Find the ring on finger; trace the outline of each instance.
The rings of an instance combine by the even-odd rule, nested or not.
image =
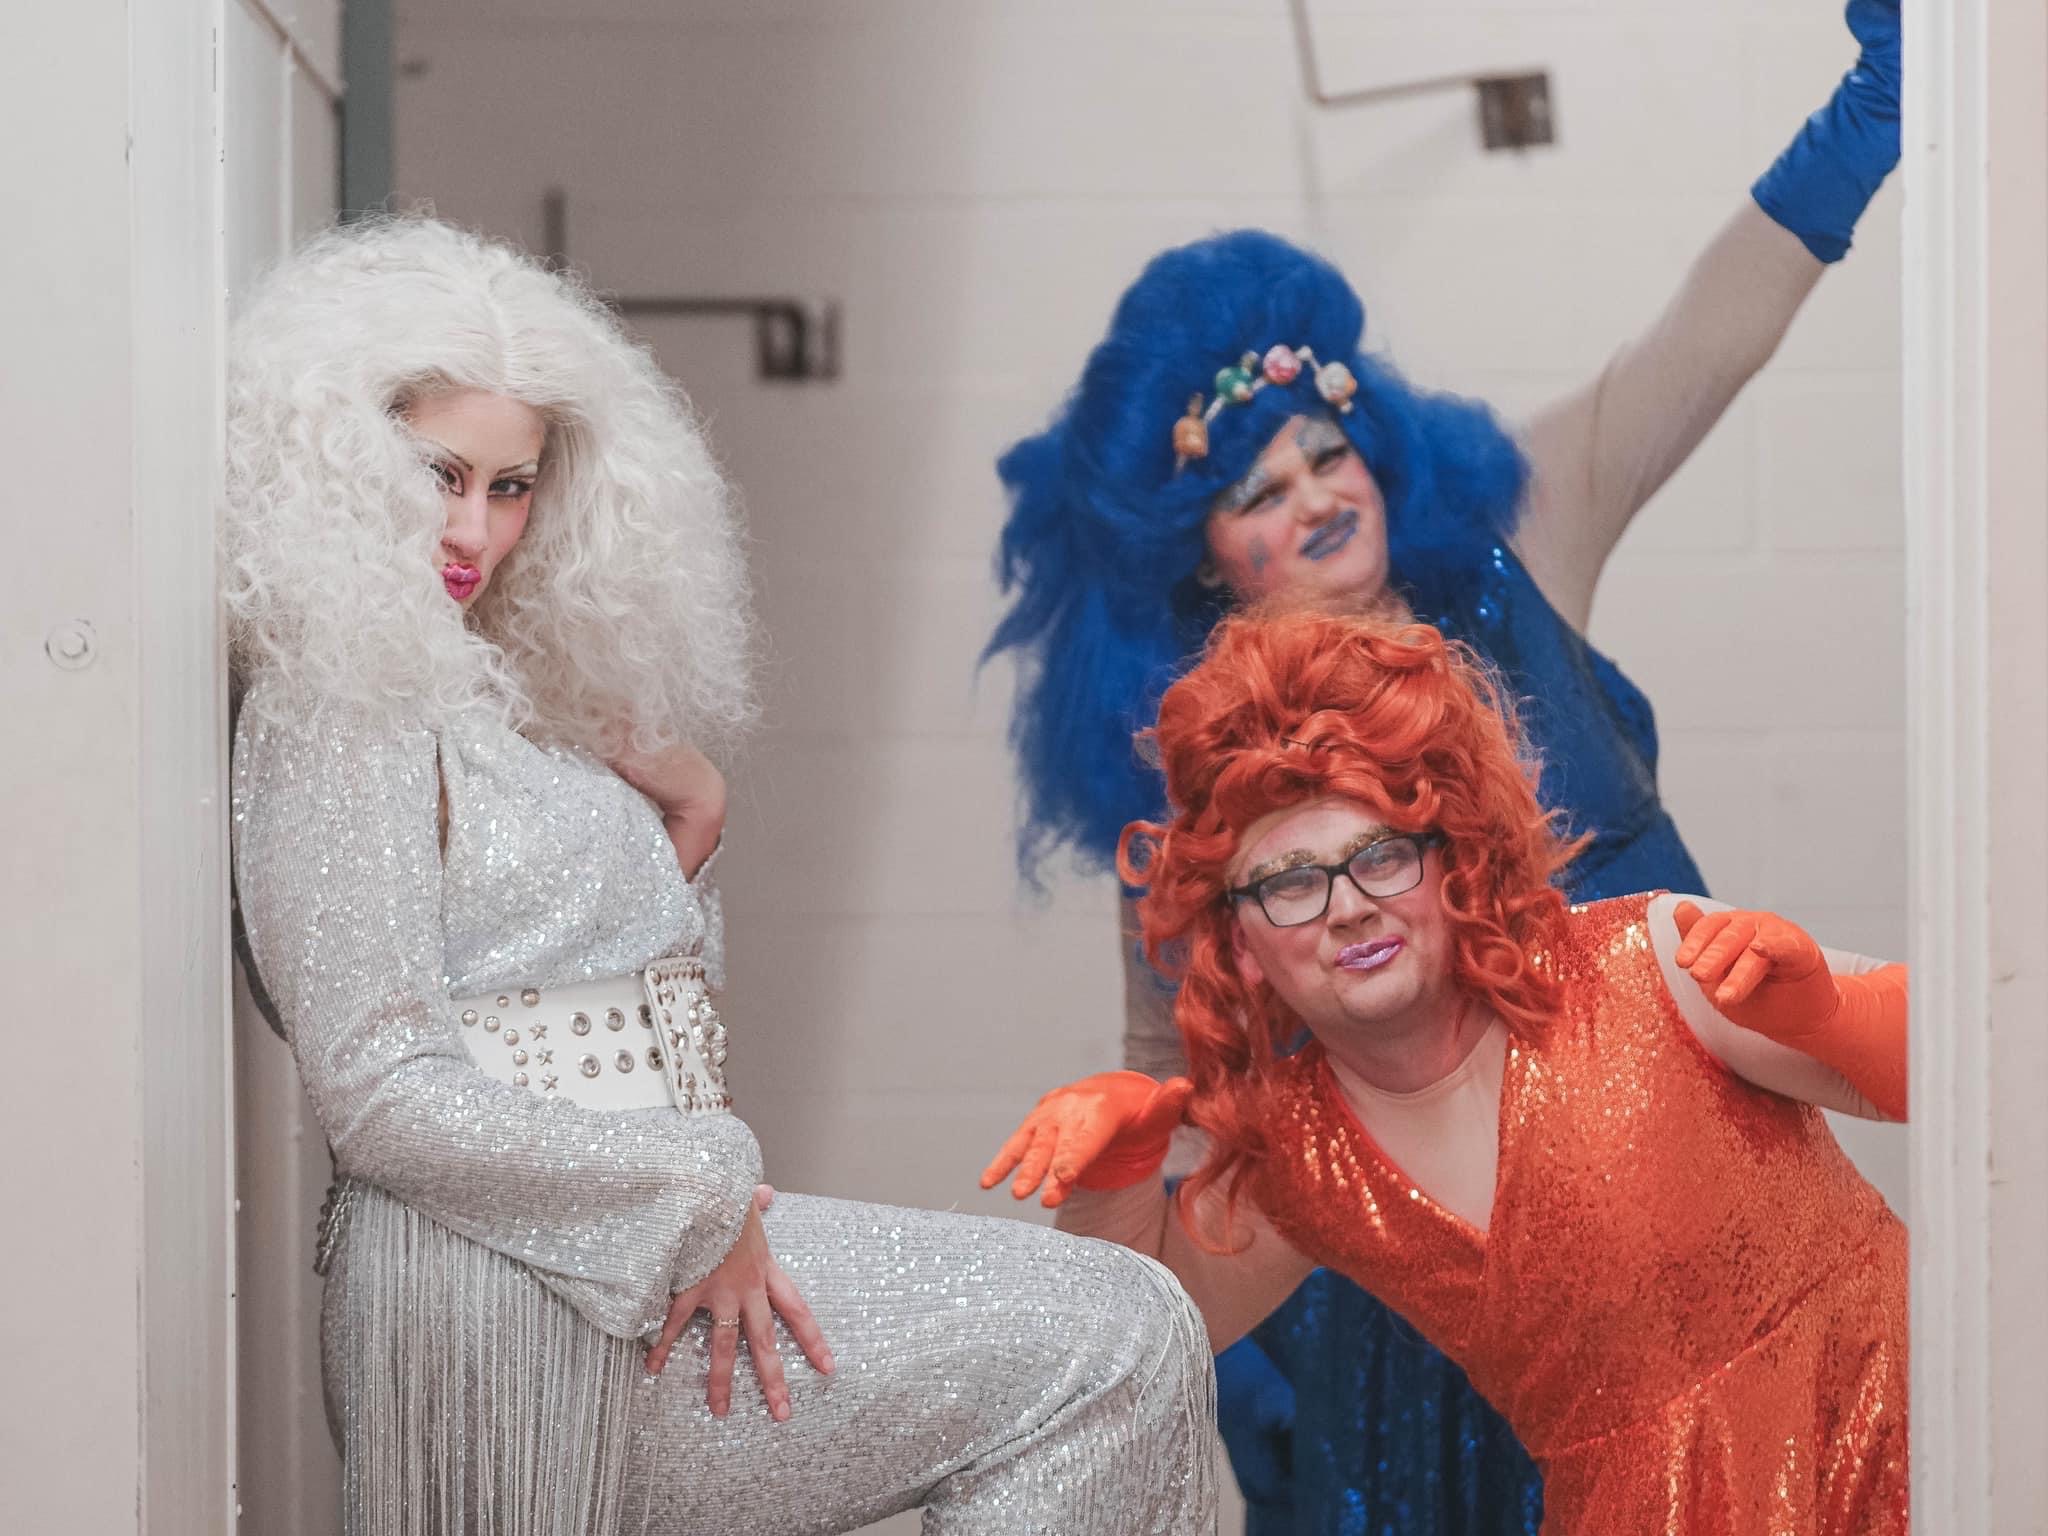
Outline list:
[[[713,1316],[712,1321],[713,1328],[728,1329],[737,1329],[741,1324],[741,1320],[738,1316],[726,1317]]]

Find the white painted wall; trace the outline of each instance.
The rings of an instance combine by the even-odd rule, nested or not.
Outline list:
[[[1330,89],[1475,65],[1550,68],[1561,143],[1526,156],[1483,154],[1467,95],[1318,114],[1302,104],[1284,0],[399,0],[398,186],[452,216],[540,246],[542,189],[568,189],[572,254],[603,285],[632,292],[829,294],[845,303],[845,377],[833,386],[760,386],[740,324],[660,321],[647,335],[710,416],[713,437],[746,494],[772,659],[770,720],[739,776],[727,860],[738,1087],[777,1180],[794,1187],[925,1205],[1010,1210],[972,1185],[985,1153],[1044,1085],[1115,1062],[1120,993],[1105,883],[1064,883],[1044,905],[1019,896],[1012,870],[1007,668],[974,679],[973,659],[1000,611],[988,565],[1003,510],[991,467],[998,450],[1047,416],[1143,259],[1164,246],[1229,224],[1262,223],[1328,250],[1365,295],[1377,340],[1417,378],[1523,410],[1585,378],[1664,301],[1694,254],[1854,56],[1835,0],[1429,0],[1316,0]],[[1653,696],[1663,721],[1665,792],[1719,896],[1783,910],[1847,947],[1903,954],[1904,818],[1897,192],[1890,189],[1769,369],[1627,538],[1601,588],[1593,633]],[[1903,1133],[1857,1130],[1858,1155],[1903,1208]]]
[[[290,1054],[249,1002],[238,973],[234,1009],[236,1146],[239,1434],[241,1529],[256,1536],[287,1532],[307,1536],[339,1531],[339,1463],[323,1415],[317,1334],[321,1281],[310,1271],[316,1217],[331,1169],[325,1142],[304,1098]],[[232,313],[254,279],[304,235],[327,223],[337,205],[339,169],[337,110],[341,85],[341,0],[224,0],[224,52],[230,85],[225,118],[227,304]]]

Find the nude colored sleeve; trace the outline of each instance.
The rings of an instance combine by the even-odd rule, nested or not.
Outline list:
[[[1136,902],[1126,893],[1119,902],[1120,950],[1124,984],[1123,1066],[1160,1080],[1187,1074],[1187,1061],[1174,1017],[1175,986],[1152,968],[1141,950]]]
[[[1245,1336],[1288,1297],[1314,1269],[1314,1263],[1289,1244],[1251,1204],[1241,1201],[1231,1236],[1234,1253],[1212,1253],[1193,1240],[1162,1186],[1149,1181],[1117,1191],[1075,1191],[1060,1209],[1057,1224],[1061,1230],[1116,1242],[1160,1261],[1173,1272],[1203,1317],[1214,1352],[1220,1352]],[[1197,1216],[1212,1234],[1222,1232],[1223,1195],[1212,1190],[1200,1204]]]
[[[1677,293],[1649,328],[1620,348],[1595,378],[1539,411],[1527,424],[1523,442],[1532,468],[1530,492],[1514,545],[1531,575],[1562,616],[1583,632],[1602,566],[1634,516],[1685,461],[1747,383],[1768,361],[1825,268],[1800,242],[1747,198],[1693,264]]]
[[[1666,892],[1652,899],[1648,914],[1651,939],[1667,989],[1700,1044],[1738,1076],[1756,1086],[1824,1108],[1871,1120],[1889,1119],[1840,1072],[1794,1048],[1742,1027],[1715,1009],[1700,986],[1676,964],[1675,957],[1681,941],[1673,914],[1680,901],[1691,901],[1707,912],[1734,910],[1727,902]],[[1830,970],[1836,975],[1863,974],[1887,962],[1823,947]]]
[[[1119,901],[1120,947],[1124,984],[1123,1066],[1161,1081],[1189,1074],[1188,1062],[1174,1016],[1175,987],[1149,965],[1141,950],[1135,901],[1127,894]],[[1206,1152],[1205,1138],[1192,1126],[1183,1126],[1175,1131],[1163,1171],[1170,1177],[1183,1177],[1198,1168]]]

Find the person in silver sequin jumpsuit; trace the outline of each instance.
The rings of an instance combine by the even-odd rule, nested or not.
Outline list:
[[[1212,1382],[1203,1327],[1170,1274],[1125,1250],[1028,1225],[785,1195],[754,1214],[761,1153],[738,1115],[590,1110],[485,1078],[465,1052],[450,998],[627,974],[662,955],[697,952],[718,981],[723,923],[707,865],[687,879],[663,812],[608,764],[727,741],[748,719],[746,588],[726,493],[686,406],[599,304],[558,274],[442,223],[407,217],[325,233],[271,274],[238,323],[230,388],[225,580],[241,697],[233,760],[234,862],[249,951],[334,1153],[338,1188],[326,1232],[323,1352],[329,1411],[344,1457],[344,1526],[353,1535],[841,1532],[920,1505],[929,1533],[1187,1533],[1214,1529]],[[788,1419],[778,1422],[745,1355],[725,1415],[707,1407],[709,1318],[696,1316],[657,1375],[646,1353],[674,1298],[718,1273],[756,1220],[836,1357],[828,1376],[787,1347]],[[412,424],[423,401],[528,409],[542,452],[519,471],[437,457]],[[454,531],[456,504],[481,508],[473,550]]]

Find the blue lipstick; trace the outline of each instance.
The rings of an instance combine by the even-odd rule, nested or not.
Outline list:
[[[1335,554],[1345,547],[1358,530],[1360,515],[1355,508],[1346,508],[1303,542],[1298,551],[1300,555],[1313,561],[1321,561]]]

